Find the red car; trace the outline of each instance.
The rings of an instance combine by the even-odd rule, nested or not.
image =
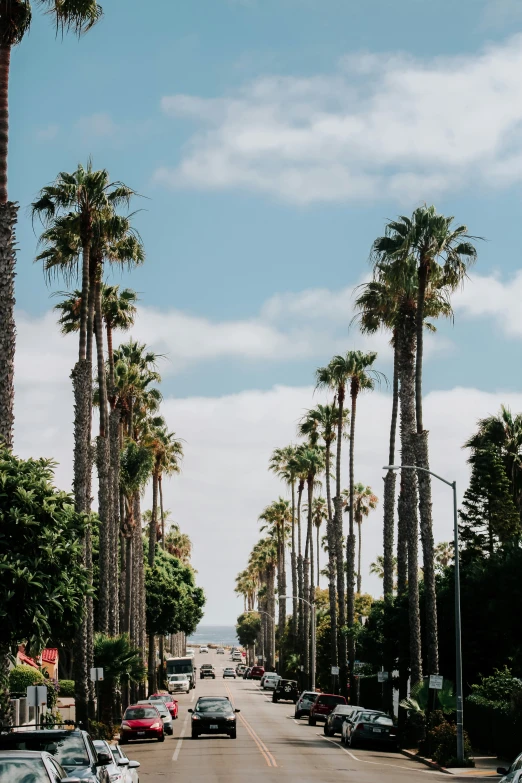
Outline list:
[[[256,679],[260,680],[262,678],[265,673],[265,671],[264,667],[260,666],[254,666],[251,670],[249,678],[252,679]]]
[[[127,743],[130,739],[141,739],[154,738],[161,742],[164,742],[164,728],[163,721],[157,709],[153,706],[141,705],[132,705],[127,708],[123,717],[120,729],[119,743],[122,745]]]
[[[157,700],[162,700],[165,704],[171,715],[174,720],[178,718],[178,701],[172,698],[172,696],[166,692],[160,691],[151,695],[148,700],[152,702],[152,701]]]
[[[317,720],[326,721],[327,717],[337,705],[346,705],[347,703],[345,697],[332,694],[319,694],[311,706],[308,721],[309,725],[315,726]]]

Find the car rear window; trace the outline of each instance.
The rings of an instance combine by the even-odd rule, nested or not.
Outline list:
[[[127,709],[124,716],[124,720],[132,720],[149,719],[158,718],[158,713],[156,708],[137,708],[133,708]]]
[[[317,700],[317,704],[322,704],[330,706],[340,704],[345,704],[345,700],[344,697],[332,695],[320,695]]]
[[[21,759],[13,758],[11,759],[0,759],[0,780],[12,783],[49,783],[49,778],[42,760],[40,759]]]
[[[67,733],[68,734],[50,736],[43,733],[35,733],[34,735],[13,733],[2,737],[1,746],[4,749],[20,750],[45,751],[53,755],[62,766],[89,766],[90,762],[82,735]]]
[[[301,696],[301,700],[304,701],[308,701],[312,702],[316,700],[317,696],[317,694],[311,693],[306,693]]]

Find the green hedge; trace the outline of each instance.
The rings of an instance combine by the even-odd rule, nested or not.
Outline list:
[[[75,682],[72,680],[59,680],[59,697],[69,697],[74,698],[75,694]]]
[[[472,697],[466,700],[464,711],[464,724],[469,734],[473,747],[483,752],[491,753],[507,760],[511,760],[520,753],[522,746],[522,714],[518,711],[514,712],[509,704],[497,705],[479,702]]]
[[[9,673],[9,688],[11,693],[21,693],[25,694],[28,686],[39,685],[45,684],[45,679],[43,675],[40,671],[29,665],[22,664],[14,667]]]

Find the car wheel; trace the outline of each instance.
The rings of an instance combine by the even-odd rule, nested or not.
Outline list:
[[[158,737],[158,741],[160,742],[164,742],[165,738],[165,736],[166,735],[162,734]]]
[[[231,735],[229,735],[231,739],[236,739],[236,731],[233,732],[229,734]]]
[[[277,703],[278,702],[278,698],[274,695],[273,694],[272,701],[273,703]]]
[[[327,730],[327,726],[325,723],[323,731],[325,736],[330,736],[330,733],[328,729]]]
[[[119,743],[120,745],[124,745],[127,744],[127,739],[123,737],[120,737],[119,739]]]
[[[352,734],[350,737],[350,739],[348,745],[351,749],[354,749],[356,747],[356,743]]]
[[[199,736],[197,732],[193,730],[192,731],[191,736],[193,740],[198,739]]]
[[[316,720],[314,718],[310,717],[308,719],[308,724],[311,726],[315,726],[316,724]]]

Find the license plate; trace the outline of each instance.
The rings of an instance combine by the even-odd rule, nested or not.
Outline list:
[[[208,727],[213,730],[217,730],[218,729],[218,725],[216,724],[212,724]]]
[[[381,733],[382,730],[379,728],[373,728],[373,732],[376,733]]]
[[[137,734],[139,736],[145,736],[146,732],[144,731],[138,731]]]

